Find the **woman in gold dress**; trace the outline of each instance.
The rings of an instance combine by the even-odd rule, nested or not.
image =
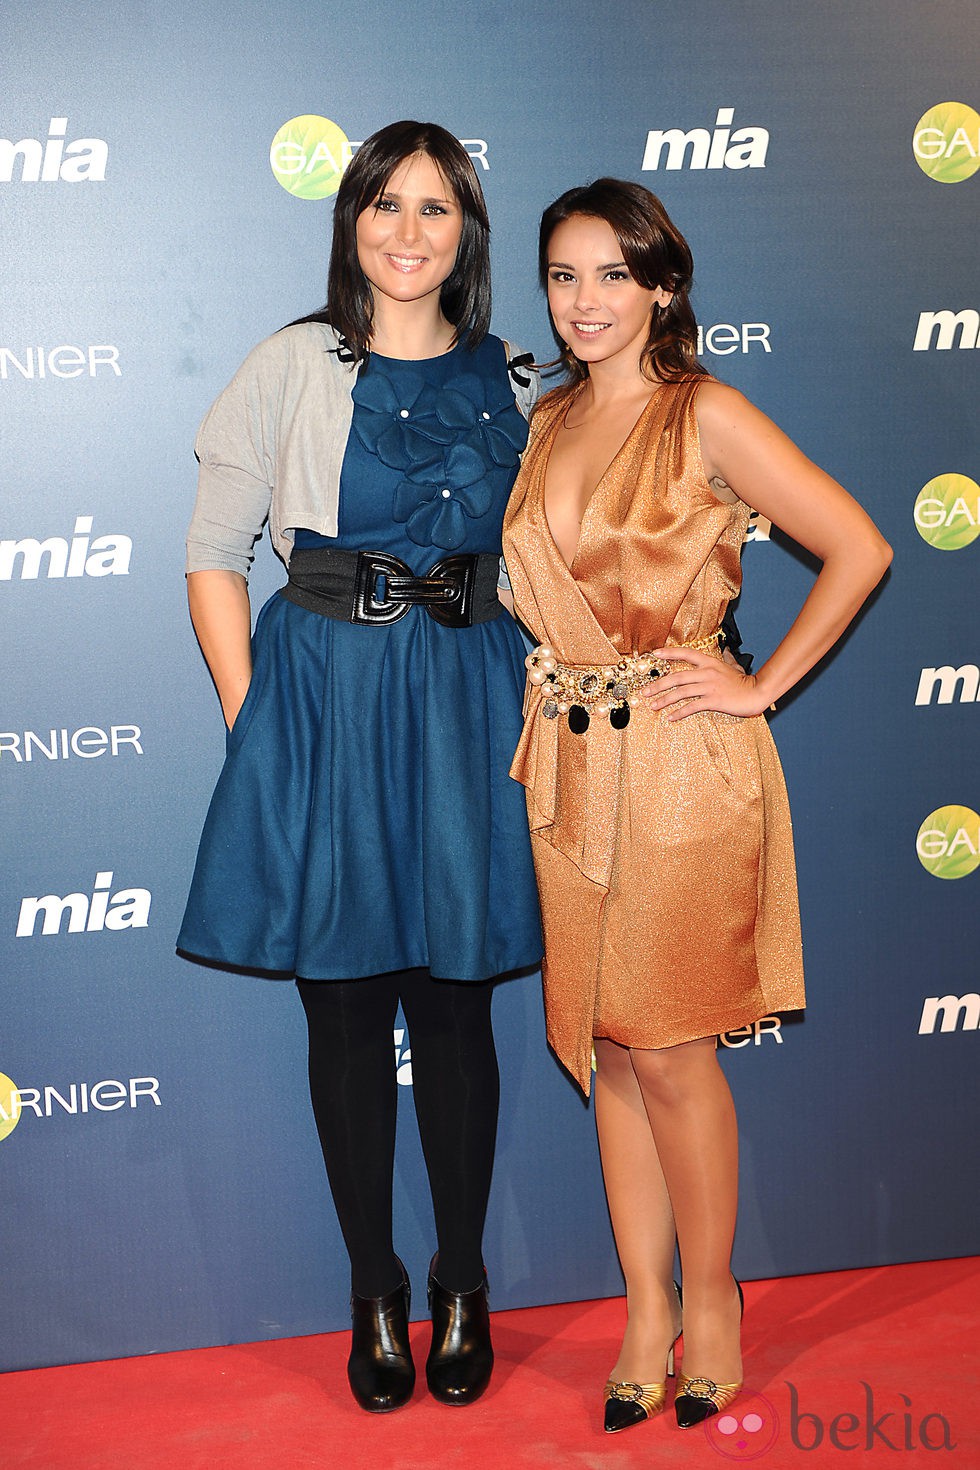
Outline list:
[[[826,654],[851,621],[889,564],[891,551],[860,506],[739,393],[709,377],[697,362],[690,249],[654,196],[637,184],[605,179],[565,194],[542,216],[540,268],[571,380],[541,400],[505,522],[504,545],[518,616],[541,642],[530,658],[525,727],[511,774],[525,785],[545,930],[545,993],[549,1041],[586,1094],[595,1050],[597,1125],[606,1191],[627,1292],[628,1324],[605,1390],[605,1428],[616,1432],[662,1410],[681,1310],[671,1279],[676,1238],[682,1261],[685,1353],[675,1404],[678,1423],[686,1428],[727,1407],[741,1387],[741,1293],[729,1270],[737,1203],[737,1132],[732,1098],[716,1057],[716,1034],[804,1004],[792,833],[783,777],[763,713]],[[822,568],[792,627],[758,673],[747,674],[725,649],[722,621],[741,584],[739,556],[752,506],[821,560]]]

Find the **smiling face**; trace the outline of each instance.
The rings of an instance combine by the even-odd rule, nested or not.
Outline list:
[[[592,365],[616,362],[640,369],[640,361],[649,336],[654,305],[668,306],[672,294],[660,287],[651,290],[637,284],[623,258],[623,250],[612,227],[603,219],[575,214],[556,226],[548,243],[548,304],[557,333],[582,363]]]
[[[395,302],[418,302],[438,291],[453,270],[463,228],[463,211],[433,160],[423,153],[404,159],[392,173],[383,192],[356,218],[357,259],[378,305],[380,297]]]

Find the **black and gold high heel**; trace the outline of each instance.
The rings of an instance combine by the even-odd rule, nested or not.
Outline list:
[[[660,1414],[665,1407],[667,1388],[666,1379],[660,1383],[643,1384],[627,1381],[616,1381],[611,1379],[605,1384],[604,1397],[604,1430],[608,1433],[618,1432],[641,1423]],[[666,1363],[666,1376],[674,1377],[675,1345],[681,1334],[682,1326],[679,1322],[675,1336],[668,1351]],[[682,1307],[680,1286],[673,1282],[680,1312]]]
[[[675,1401],[675,1411],[678,1427],[683,1429],[696,1426],[711,1417],[728,1408],[735,1399],[743,1386],[743,1380],[733,1383],[718,1383],[704,1376],[691,1376],[681,1373],[678,1379]],[[740,1283],[733,1277],[738,1292],[740,1307],[740,1322],[744,1311],[744,1297]]]

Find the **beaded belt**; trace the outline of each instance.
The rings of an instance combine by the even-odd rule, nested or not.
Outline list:
[[[640,704],[642,687],[670,670],[671,662],[646,653],[622,657],[615,663],[592,666],[570,666],[560,663],[549,645],[541,644],[525,659],[530,683],[538,687],[542,697],[541,714],[549,720],[567,714],[569,729],[576,734],[583,734],[589,727],[591,715],[607,715],[612,728],[623,729],[629,724],[632,709]],[[724,649],[727,640],[723,628],[712,634],[677,647],[699,651]]]
[[[438,560],[423,577],[416,577],[404,561],[387,553],[316,547],[295,549],[289,559],[289,581],[279,595],[307,610],[351,623],[390,625],[404,617],[412,606],[422,606],[439,624],[458,629],[497,618],[502,608],[496,592],[500,558],[492,554],[458,554]]]

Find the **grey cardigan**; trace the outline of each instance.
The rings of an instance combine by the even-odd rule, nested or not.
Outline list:
[[[271,542],[283,561],[289,561],[293,528],[302,527],[329,538],[337,536],[340,474],[353,414],[351,392],[357,377],[357,364],[342,363],[337,356],[338,337],[332,326],[307,322],[281,330],[255,347],[205,416],[195,446],[200,465],[197,499],[187,538],[187,572],[222,568],[248,576],[257,540],[268,518]],[[531,370],[529,387],[512,379],[517,405],[527,419],[539,393],[538,373]],[[508,359],[520,350],[503,343]]]

